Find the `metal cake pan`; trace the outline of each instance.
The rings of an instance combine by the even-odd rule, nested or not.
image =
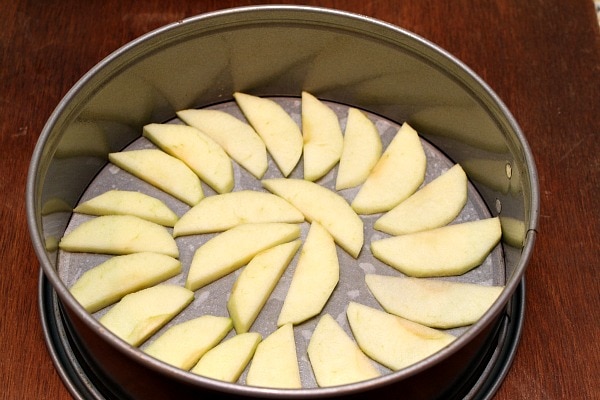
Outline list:
[[[446,51],[406,30],[367,17],[328,9],[299,6],[259,6],[231,9],[200,15],[160,28],[120,48],[87,73],[60,102],[44,128],[33,154],[27,184],[27,212],[32,241],[45,276],[55,292],[66,328],[83,357],[88,358],[96,374],[125,397],[162,398],[173,393],[182,398],[206,394],[230,396],[301,398],[374,395],[390,389],[412,398],[435,398],[443,395],[460,380],[497,339],[510,301],[521,281],[534,246],[539,208],[537,173],[526,139],[506,106],[478,76]],[[58,271],[59,255],[54,246],[70,223],[71,211],[107,162],[106,154],[118,151],[138,139],[145,123],[169,121],[179,109],[217,106],[231,101],[234,91],[243,91],[262,96],[296,97],[306,89],[325,101],[360,108],[393,123],[409,122],[423,138],[450,160],[462,163],[477,194],[491,215],[500,215],[503,225],[502,260],[505,289],[497,301],[479,322],[460,334],[455,342],[422,362],[373,380],[339,387],[287,390],[259,388],[213,381],[163,364],[112,336],[74,300]]]

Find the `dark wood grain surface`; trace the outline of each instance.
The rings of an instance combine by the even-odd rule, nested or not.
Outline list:
[[[360,13],[406,28],[450,51],[480,75],[498,94],[517,119],[533,151],[539,174],[541,209],[537,244],[526,274],[526,314],[520,345],[512,367],[495,397],[501,399],[600,399],[600,217],[600,35],[593,0],[508,0],[486,1],[467,0],[437,1],[410,0],[310,1],[280,1],[273,2],[318,5]],[[266,2],[158,0],[146,1],[34,1],[0,1],[0,131],[1,248],[0,399],[65,399],[70,397],[48,355],[39,318],[38,293],[39,267],[29,239],[24,200],[27,169],[35,143],[51,112],[74,83],[105,56],[138,36],[168,23],[211,10]]]

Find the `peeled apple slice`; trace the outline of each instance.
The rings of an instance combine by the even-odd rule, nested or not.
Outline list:
[[[261,223],[259,224],[248,224],[240,225],[217,235],[199,247],[194,254],[188,274],[185,286],[191,290],[196,290],[234,271],[247,263],[258,253],[271,247],[300,238],[300,228],[297,224],[277,223]]]
[[[301,244],[301,239],[281,244],[258,253],[244,268],[234,283],[227,303],[227,307],[237,333],[243,333],[248,331],[261,311],[285,270],[288,266]]]
[[[158,149],[143,149],[118,152],[109,154],[109,161],[124,170],[171,195],[187,204],[192,206],[198,203],[204,196],[200,180],[196,174],[184,163],[180,160]]]
[[[447,171],[426,185],[375,221],[373,228],[392,235],[399,235],[432,229],[446,225],[456,218],[464,207],[467,201],[467,177],[460,165],[456,164]]]
[[[315,181],[327,174],[339,161],[342,153],[343,143],[343,136],[338,118],[334,111],[310,93],[306,92],[302,92],[302,129],[304,144],[303,150],[304,172],[304,179],[311,181]]]
[[[149,355],[166,363],[185,370],[191,369],[206,352],[214,347],[225,337],[232,327],[232,322],[230,318],[210,315],[205,315],[174,325],[168,329],[148,345],[143,351]]]
[[[349,108],[344,137],[343,148],[338,168],[336,179],[336,190],[341,190],[357,186],[363,183],[367,178],[370,172],[380,158],[382,151],[382,144],[380,135],[375,125],[364,113],[359,110],[354,108]]]
[[[350,302],[347,309],[347,316],[354,336],[361,350],[374,360],[395,371],[405,368],[426,358],[445,347],[454,341],[455,337],[447,333],[430,328],[388,313],[383,311],[354,302]]]
[[[133,215],[164,226],[173,227],[178,220],[178,216],[160,200],[146,194],[134,191],[116,190],[110,190],[80,204],[72,211],[80,213],[99,216],[104,215]]]
[[[285,199],[301,211],[309,222],[316,221],[326,229],[333,237],[336,243],[355,258],[359,255],[364,241],[363,222],[342,196],[316,183],[301,179],[272,178],[263,180],[261,185],[271,192]]]
[[[181,265],[180,261],[166,255],[152,252],[143,252],[113,257],[91,269],[85,272],[73,285],[69,290],[75,298],[88,312],[93,313],[121,299],[125,295],[159,283],[181,273]]]
[[[301,388],[301,381],[293,329],[291,324],[286,324],[275,331],[258,344],[253,358],[250,365],[246,379],[246,384],[252,386],[275,388],[297,389]]]
[[[275,222],[300,223],[304,221],[304,216],[298,209],[282,198],[271,193],[251,190],[243,190],[207,197],[186,212],[175,225],[173,233],[175,237],[198,234],[224,231],[245,223],[256,223]]]
[[[339,281],[339,265],[335,243],[330,234],[318,222],[313,222],[311,226],[302,249],[285,299],[277,321],[277,327],[290,323],[296,325],[320,313]]]
[[[229,156],[258,179],[262,178],[267,169],[268,165],[266,147],[263,141],[250,125],[233,116],[224,111],[207,109],[190,109],[177,112],[177,116],[187,124],[198,129],[210,137],[221,146]]]
[[[374,256],[380,260],[407,275],[417,277],[426,277],[460,275],[481,264],[498,243],[501,237],[501,229],[498,217],[473,221],[450,225],[426,231],[381,239],[371,242],[371,250]]]
[[[60,240],[59,247],[63,250],[73,252],[83,252],[122,255],[138,252],[155,252],[178,258],[179,252],[177,245],[171,234],[164,226],[131,215],[107,215],[93,218],[80,224]]]
[[[367,274],[365,278],[368,287],[375,298],[387,312],[433,328],[446,329],[470,325],[478,321],[497,299],[503,290],[503,286],[485,286],[476,284],[418,278],[390,276]]]
[[[152,123],[143,127],[143,135],[164,151],[182,161],[187,165],[206,183],[218,193],[230,192],[234,186],[233,169],[231,159],[220,145],[201,131],[193,127],[179,124],[162,124]]]
[[[320,319],[310,339],[307,352],[317,383],[321,387],[326,387],[353,383],[377,377],[381,374],[369,358],[363,353],[353,339],[349,337],[339,324],[328,314],[324,314]]]
[[[503,242],[511,246],[518,248],[522,248],[527,231],[523,220],[518,219],[511,217],[501,216],[500,220],[502,228],[502,236]]]
[[[426,157],[419,137],[416,131],[405,122],[394,137],[372,170],[351,204],[353,209],[359,214],[373,214],[388,211],[407,198],[417,190],[424,180],[426,169]]]
[[[303,139],[301,130],[293,119],[279,104],[272,100],[239,92],[235,92],[233,96],[246,118],[264,142],[268,151],[284,176],[287,177],[298,163],[302,154],[303,146]]]
[[[184,309],[194,299],[194,293],[180,286],[167,284],[161,284],[126,295],[103,316],[99,319],[100,323],[117,336],[133,346],[139,346],[153,334]]]
[[[206,352],[192,369],[191,372],[196,374],[215,379],[232,383],[237,381],[244,370],[252,358],[256,349],[262,338],[260,334],[255,332],[249,332],[238,334],[228,339]]]

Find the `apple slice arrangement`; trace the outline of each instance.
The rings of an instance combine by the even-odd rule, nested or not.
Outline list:
[[[279,388],[325,387],[358,382],[407,367],[444,348],[481,317],[501,293],[503,278],[500,219],[491,217],[460,166],[448,160],[406,123],[399,126],[351,107],[325,102],[304,91],[301,98],[263,98],[238,92],[226,107],[182,110],[171,123],[145,125],[142,137],[124,150],[109,154],[109,163],[85,193],[59,245],[59,270],[74,297],[112,333],[161,361],[209,378],[256,386]]]

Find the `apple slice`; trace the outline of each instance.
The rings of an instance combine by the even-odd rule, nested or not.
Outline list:
[[[229,156],[258,179],[262,178],[268,167],[268,162],[265,144],[251,126],[228,113],[220,110],[202,109],[190,109],[177,112],[177,116],[188,125],[195,127],[210,137],[221,146]]]
[[[417,277],[424,277],[461,275],[482,263],[501,238],[501,229],[498,216],[497,217],[450,225],[426,231],[376,240],[371,243],[371,249],[374,256],[380,260],[407,275]]]
[[[144,352],[153,357],[173,366],[186,370],[191,369],[206,352],[216,346],[227,334],[232,328],[232,322],[230,318],[210,315],[205,315],[176,324],[167,329],[144,349]]]
[[[294,223],[300,223],[304,221],[304,216],[298,209],[282,198],[271,193],[248,190],[234,192],[207,197],[184,214],[175,225],[173,233],[175,237],[205,233],[220,232],[244,223],[281,222]]]
[[[301,130],[296,123],[291,117],[279,104],[274,101],[269,99],[238,92],[233,95],[238,105],[249,122],[265,143],[267,149],[282,173],[286,177],[289,175],[298,163],[303,151],[303,139]]]
[[[456,218],[467,202],[467,177],[460,165],[457,164],[423,187],[375,221],[374,228],[392,235],[398,235],[427,230],[444,226]]]
[[[61,239],[59,246],[62,250],[73,252],[82,252],[99,253],[120,255],[146,251],[159,253],[178,258],[179,252],[177,245],[171,234],[164,226],[130,215],[107,215],[93,218],[80,224]]]
[[[78,205],[73,211],[80,213],[99,216],[106,215],[133,215],[164,226],[173,227],[179,218],[165,203],[158,199],[143,193],[134,191],[118,190],[110,190],[101,194]]]
[[[302,240],[296,240],[288,243],[281,244],[258,253],[241,272],[233,286],[227,303],[227,307],[235,329],[238,334],[248,331],[258,315],[300,246]]]
[[[261,334],[254,332],[248,332],[235,335],[219,344],[205,353],[191,370],[192,373],[219,380],[232,383],[236,382],[252,358],[258,345],[262,339]]]
[[[98,320],[102,325],[117,336],[133,346],[138,346],[146,340],[191,303],[194,297],[194,293],[180,286],[167,284],[161,284],[126,295]]]
[[[354,108],[349,108],[344,137],[343,148],[338,168],[336,180],[336,190],[341,190],[357,186],[363,183],[367,178],[370,172],[376,164],[380,157],[382,152],[382,144],[380,135],[374,123],[362,112]]]
[[[332,169],[338,162],[341,156],[343,147],[343,136],[338,118],[334,111],[310,93],[303,91],[302,94],[301,113],[303,138],[304,144],[303,150],[304,154],[304,179],[311,181],[315,181],[322,177]]]
[[[416,131],[405,122],[390,143],[372,170],[351,204],[353,209],[360,214],[373,214],[388,211],[407,198],[418,189],[424,180],[426,169],[426,157],[419,137]]]
[[[502,238],[503,242],[511,246],[518,248],[522,248],[524,244],[525,237],[527,233],[524,221],[516,218],[504,216],[499,216],[502,228]]]
[[[123,151],[109,154],[109,160],[114,164],[126,171],[171,195],[187,204],[192,206],[198,203],[204,196],[200,180],[196,174],[184,163],[180,160],[158,149],[143,149],[139,150]]]
[[[218,193],[230,192],[234,186],[233,169],[231,159],[220,145],[201,131],[191,126],[176,124],[162,124],[152,123],[143,127],[143,136],[149,139],[165,152],[181,160],[187,165],[205,182]]]
[[[342,196],[313,182],[301,179],[279,178],[263,179],[262,185],[271,192],[285,199],[301,211],[309,222],[317,222],[325,228],[333,237],[336,243],[355,258],[359,255],[364,241],[363,222]]]
[[[192,259],[185,286],[191,290],[196,290],[232,272],[247,263],[258,253],[271,247],[300,238],[300,228],[297,224],[279,223],[257,223],[239,225],[216,236],[209,240],[197,249]]]
[[[75,298],[88,312],[93,313],[120,300],[123,296],[157,284],[180,273],[182,268],[179,260],[163,254],[148,252],[143,252],[113,257],[82,274],[80,278],[71,286],[70,291]]]
[[[405,368],[426,358],[445,347],[454,341],[455,337],[447,333],[427,327],[380,310],[354,302],[350,302],[347,308],[347,315],[353,335],[362,351],[374,360],[395,371]]]
[[[354,383],[374,378],[381,375],[370,359],[363,353],[355,342],[351,339],[337,322],[328,314],[324,314],[320,319],[310,339],[307,352],[317,383],[321,387],[327,387]]]
[[[313,222],[308,233],[295,270],[285,299],[277,321],[277,327],[289,323],[296,325],[320,313],[339,281],[339,265],[335,243],[331,235],[317,222]]]
[[[366,274],[365,280],[369,289],[376,299],[387,312],[433,328],[447,329],[474,324],[491,307],[503,290],[503,286],[483,286],[478,284],[416,278]]]
[[[275,331],[258,344],[254,356],[250,365],[246,379],[246,384],[252,386],[275,388],[297,389],[301,388],[301,382],[294,335],[292,324],[286,324]]]

